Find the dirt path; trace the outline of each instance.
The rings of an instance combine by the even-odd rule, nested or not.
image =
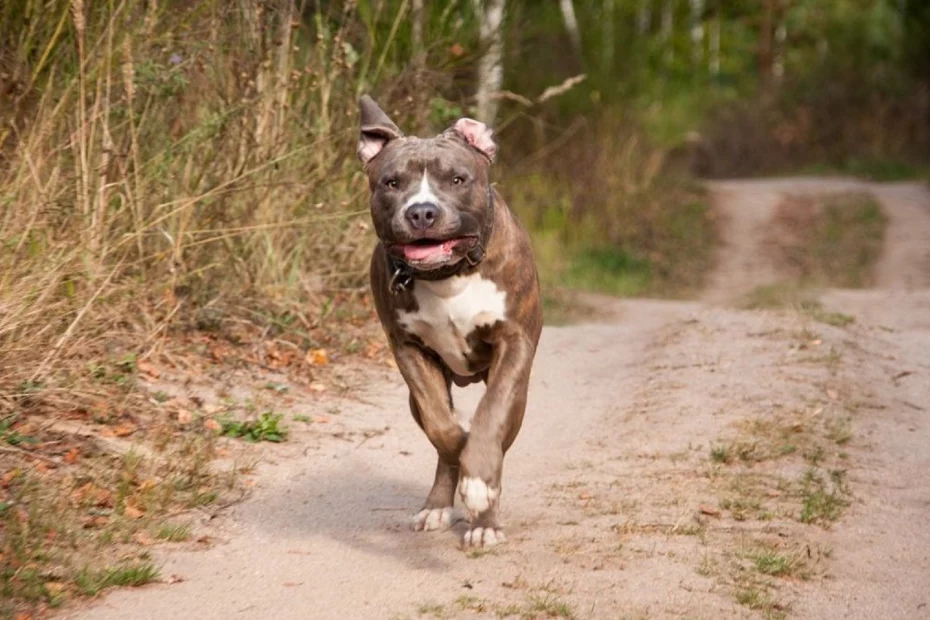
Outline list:
[[[777,275],[754,250],[781,192],[819,192],[864,187],[859,183],[807,179],[713,184],[728,223],[720,267],[704,303],[613,301],[616,323],[545,329],[533,375],[530,406],[524,430],[508,457],[502,509],[511,542],[491,552],[467,554],[457,548],[463,523],[446,533],[412,533],[407,526],[430,483],[435,454],[407,414],[405,389],[393,369],[364,370],[355,401],[326,400],[332,424],[296,428],[289,443],[265,448],[251,498],[199,528],[221,541],[204,551],[158,548],[163,577],[177,576],[178,582],[113,592],[89,608],[65,614],[77,618],[405,618],[428,617],[728,618],[789,616],[803,618],[930,618],[930,489],[926,482],[930,464],[930,267],[930,192],[914,184],[871,186],[890,217],[888,245],[878,270],[881,290],[828,292],[823,303],[858,318],[845,329],[815,323],[805,316],[731,310],[718,303]],[[853,502],[837,523],[800,523],[797,483],[811,464],[842,463]],[[759,455],[773,421],[791,419],[791,440],[810,458],[768,459]],[[798,560],[792,572],[759,574],[751,568],[762,546]],[[470,411],[481,391],[459,392],[458,407]],[[312,402],[291,404],[291,413],[319,413],[319,400]],[[732,465],[720,445],[750,452]]]

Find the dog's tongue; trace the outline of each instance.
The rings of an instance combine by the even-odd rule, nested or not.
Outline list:
[[[409,260],[420,261],[451,254],[452,249],[456,244],[458,240],[447,240],[447,241],[428,244],[410,244],[402,246],[405,258]]]

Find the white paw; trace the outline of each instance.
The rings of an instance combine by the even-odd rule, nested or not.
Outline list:
[[[467,548],[489,548],[506,542],[506,537],[501,529],[476,527],[467,531],[464,535],[463,540],[463,546]]]
[[[450,527],[451,521],[452,507],[445,507],[443,508],[424,509],[415,515],[412,526],[415,531],[424,531],[443,530]]]
[[[488,510],[491,506],[495,499],[499,496],[500,490],[490,487],[482,480],[476,477],[466,477],[461,480],[459,487],[459,493],[465,506],[473,516],[480,514]]]

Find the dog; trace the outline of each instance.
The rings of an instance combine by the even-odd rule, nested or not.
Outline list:
[[[434,483],[422,508],[413,519],[414,531],[448,529],[457,490],[471,521],[462,541],[465,547],[491,547],[507,540],[498,519],[504,456],[520,432],[525,412],[530,374],[542,327],[539,279],[528,235],[491,183],[490,171],[497,149],[491,128],[481,122],[463,117],[433,139],[405,136],[371,97],[364,95],[360,101],[360,130],[357,152],[368,178],[372,222],[379,241],[371,257],[370,282],[376,309],[399,370],[409,390],[409,406],[415,420],[438,453]],[[482,380],[487,387],[467,430],[459,423],[453,408],[451,384],[462,387]]]

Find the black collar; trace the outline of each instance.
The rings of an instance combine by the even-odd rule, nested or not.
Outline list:
[[[424,271],[417,271],[404,261],[394,257],[384,247],[388,271],[391,276],[389,282],[389,291],[395,295],[412,289],[416,279],[427,280],[440,280],[456,275],[468,266],[472,268],[476,266],[484,259],[486,252],[484,244],[490,241],[495,216],[494,209],[493,190],[489,182],[488,189],[488,206],[483,237],[479,239],[478,244],[465,255],[465,260],[434,270]]]

